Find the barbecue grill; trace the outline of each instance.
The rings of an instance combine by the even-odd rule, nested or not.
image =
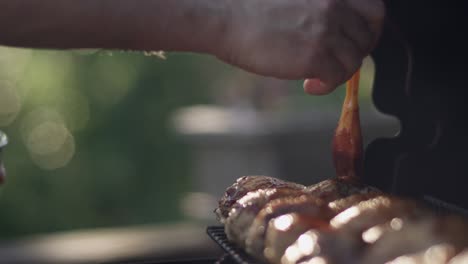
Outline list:
[[[400,122],[400,132],[394,138],[379,138],[370,143],[365,150],[364,182],[388,193],[411,197],[423,201],[441,213],[450,212],[468,216],[468,197],[466,193],[468,174],[468,125],[464,124],[468,121],[468,94],[465,90],[465,77],[462,72],[467,60],[466,42],[459,29],[465,25],[467,8],[465,4],[449,5],[436,1],[387,1],[387,18],[380,41],[372,55],[376,66],[373,94],[374,104],[380,112],[396,117]],[[207,233],[227,254],[220,259],[219,263],[257,263],[251,257],[228,241],[221,226],[213,226],[207,228]]]

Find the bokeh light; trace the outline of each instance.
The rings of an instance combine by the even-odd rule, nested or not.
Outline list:
[[[45,122],[35,127],[29,134],[26,144],[32,158],[37,165],[44,169],[57,169],[66,166],[73,156],[75,151],[75,142],[73,136],[63,124],[49,121],[50,122]]]
[[[75,144],[74,137],[66,126],[61,115],[55,110],[47,108],[40,108],[29,113],[23,120],[21,128],[21,133],[25,144],[33,161],[40,167],[44,169],[55,169],[63,167],[72,159],[75,151]]]
[[[14,85],[11,81],[4,80],[0,80],[0,126],[6,126],[13,122],[17,116],[21,108],[21,103],[20,98]]]

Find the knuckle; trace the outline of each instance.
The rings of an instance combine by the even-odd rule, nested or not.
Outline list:
[[[348,73],[344,65],[338,60],[336,60],[330,69],[329,76],[329,81],[335,86],[337,86],[347,80],[347,73]]]
[[[376,1],[375,0],[370,3],[367,3],[370,7],[368,11],[369,12],[366,12],[372,22],[376,23],[380,23],[383,22],[385,15],[385,4],[381,1],[380,0]]]
[[[360,68],[361,64],[362,63],[355,63],[351,65],[351,67],[344,69],[343,68],[341,79],[339,80],[341,84],[342,83],[343,83],[350,79],[356,71]]]
[[[304,62],[305,68],[304,66],[304,71],[303,73],[305,77],[316,77],[317,73],[317,65],[320,65],[320,57],[316,52],[312,52],[307,56],[305,57],[306,61]]]
[[[339,67],[341,68],[338,70],[337,69],[335,84],[337,86],[347,81],[349,72],[343,67]]]

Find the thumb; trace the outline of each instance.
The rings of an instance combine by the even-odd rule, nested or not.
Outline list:
[[[334,84],[325,83],[318,79],[306,79],[304,82],[303,87],[305,92],[312,95],[323,95],[328,94],[335,90],[338,85]]]

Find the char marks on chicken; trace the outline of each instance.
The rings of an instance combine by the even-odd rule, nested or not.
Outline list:
[[[332,212],[323,201],[312,196],[308,195],[302,195],[298,197],[287,197],[274,200],[268,203],[257,215],[249,229],[246,241],[246,251],[252,255],[259,259],[264,259],[264,242],[267,229],[270,220],[282,215],[294,212],[305,215],[312,216],[319,218],[327,219],[331,217]]]
[[[343,210],[360,202],[379,195],[379,193],[368,192],[370,193],[359,194],[355,194],[345,198],[328,203],[328,208],[331,213],[326,215],[310,215],[298,213],[296,212],[279,216],[269,221],[268,227],[266,231],[264,255],[270,263],[279,263],[283,254],[288,246],[290,246],[298,237],[309,229],[322,230],[326,230],[330,229],[329,220],[328,216],[332,217]]]
[[[224,195],[220,200],[218,206],[215,211],[218,219],[221,223],[224,223],[230,212],[232,207],[238,200],[251,191],[255,191],[260,189],[277,188],[286,188],[302,190],[306,187],[299,184],[288,182],[275,178],[267,176],[245,176],[238,179],[234,184],[227,188]]]
[[[455,216],[439,216],[431,215],[423,218],[413,219],[395,218],[383,225],[378,226],[366,231],[372,237],[372,232],[376,233],[373,238],[374,241],[366,248],[362,262],[363,264],[382,263],[389,261],[394,261],[399,258],[401,263],[404,255],[405,257],[424,264],[424,255],[427,259],[430,255],[431,262],[425,263],[447,263],[447,260],[463,250],[468,244],[468,226],[465,219]]]
[[[339,177],[341,178],[336,178],[325,180],[319,183],[307,187],[307,191],[312,195],[325,201],[326,202],[330,202],[347,197],[353,194],[381,193],[375,188],[361,184],[353,178],[343,177]]]
[[[292,188],[280,187],[281,188],[266,189],[262,189],[248,193],[241,198],[233,205],[229,214],[225,222],[225,230],[227,237],[241,247],[245,247],[245,242],[249,228],[260,210],[269,202],[272,200],[284,197],[293,197],[305,194],[305,190]]]

